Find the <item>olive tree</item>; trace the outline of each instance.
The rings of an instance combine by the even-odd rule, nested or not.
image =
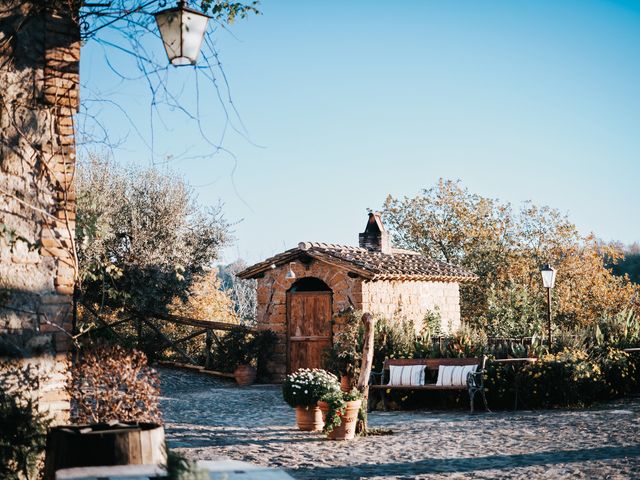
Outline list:
[[[94,157],[80,165],[77,178],[78,210],[76,237],[80,269],[79,290],[84,300],[100,307],[123,308],[141,312],[162,311],[178,296],[186,296],[190,285],[210,269],[224,246],[230,241],[229,224],[225,219],[220,205],[214,208],[204,208],[198,204],[194,193],[182,177],[170,172],[161,172],[153,168],[123,168],[111,161]]]

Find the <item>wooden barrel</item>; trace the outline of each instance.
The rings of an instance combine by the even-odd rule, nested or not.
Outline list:
[[[111,424],[77,425],[55,427],[50,430],[47,439],[45,466],[45,480],[54,480],[56,471],[62,468],[93,466],[104,466],[138,464],[166,464],[165,436],[164,429],[161,425],[150,423],[118,423]]]

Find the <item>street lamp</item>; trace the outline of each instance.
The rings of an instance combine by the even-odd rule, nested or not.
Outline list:
[[[176,7],[163,10],[156,13],[155,17],[168,58],[171,64],[175,66],[192,65],[196,63],[207,26],[210,17],[202,12],[188,8],[185,0],[179,0]]]
[[[556,270],[548,264],[545,264],[541,269],[541,273],[542,277],[543,285],[547,290],[547,309],[548,331],[548,336],[549,348],[551,348],[551,318],[552,320],[551,312],[551,289],[554,287],[556,274]]]

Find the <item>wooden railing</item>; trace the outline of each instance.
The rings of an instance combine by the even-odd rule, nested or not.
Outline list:
[[[216,332],[227,331],[239,326],[238,324],[213,320],[202,320],[181,316],[156,312],[143,314],[136,312],[127,314],[125,318],[110,322],[105,319],[89,305],[81,304],[84,310],[97,320],[100,326],[91,330],[92,332],[107,329],[124,344],[128,341],[114,328],[124,324],[129,323],[135,326],[136,334],[135,339],[140,347],[143,343],[143,330],[145,326],[152,331],[162,340],[162,344],[157,346],[156,353],[160,354],[167,350],[171,349],[185,362],[190,365],[201,366],[181,345],[183,343],[203,335],[205,336],[204,352],[205,356],[205,368],[210,370],[213,366],[213,360],[212,353],[213,343],[220,345],[220,340]],[[194,327],[196,330],[183,337],[176,339],[169,338],[156,323],[159,321],[179,325]],[[255,327],[244,327],[248,333],[254,333],[258,331]]]

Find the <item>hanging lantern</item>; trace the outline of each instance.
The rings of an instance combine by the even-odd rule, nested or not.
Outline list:
[[[296,262],[290,262],[289,265],[289,269],[286,274],[285,277],[285,279],[291,280],[296,279],[296,275],[292,268],[295,263]]]
[[[192,65],[196,63],[210,16],[186,7],[186,0],[180,0],[176,7],[163,10],[156,13],[155,17],[160,33],[170,63],[175,66]]]

